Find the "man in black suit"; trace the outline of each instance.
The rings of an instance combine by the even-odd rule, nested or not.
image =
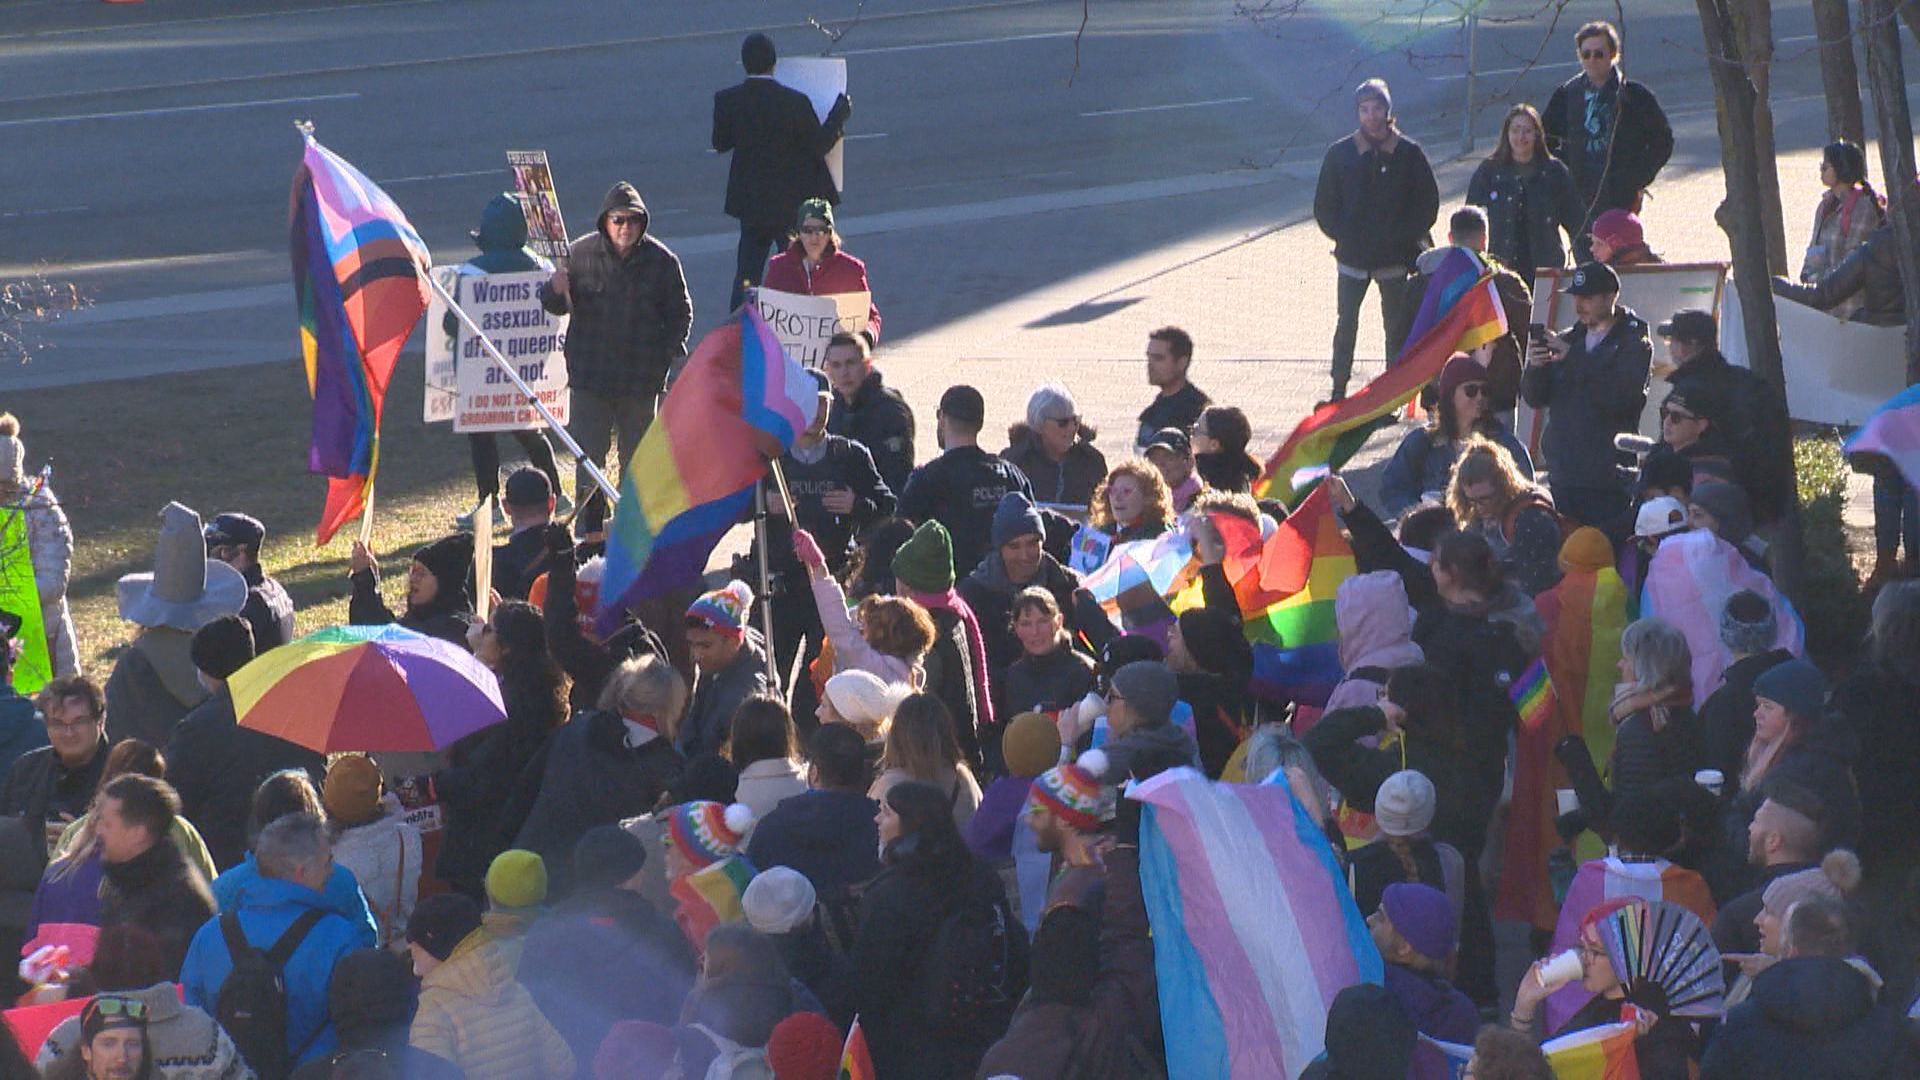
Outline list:
[[[733,152],[725,201],[725,212],[742,222],[730,308],[740,306],[746,289],[758,286],[771,250],[786,234],[799,203],[809,198],[822,198],[837,206],[840,197],[824,158],[839,139],[852,108],[846,94],[840,95],[824,122],[817,121],[808,96],[774,81],[773,72],[778,58],[772,40],[757,32],[744,40],[740,54],[748,76],[742,83],[716,92],[712,144],[717,153]]]

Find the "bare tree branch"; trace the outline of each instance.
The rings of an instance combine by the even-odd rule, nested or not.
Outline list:
[[[25,364],[45,345],[34,340],[32,328],[52,323],[67,313],[91,306],[91,302],[72,282],[52,282],[40,275],[30,278],[0,283],[0,359]]]

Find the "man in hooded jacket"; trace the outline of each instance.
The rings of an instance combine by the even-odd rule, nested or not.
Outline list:
[[[549,313],[571,315],[564,351],[571,393],[571,432],[587,455],[576,472],[576,495],[594,489],[586,463],[603,464],[614,431],[623,468],[650,423],[671,369],[686,356],[693,309],[680,261],[667,246],[648,233],[650,215],[634,186],[622,181],[609,189],[592,234],[572,242],[568,261],[540,290],[541,303]],[[591,532],[603,521],[604,508],[590,507],[583,523]]]

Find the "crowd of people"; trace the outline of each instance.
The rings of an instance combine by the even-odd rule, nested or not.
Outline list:
[[[1648,1079],[1914,1075],[1920,962],[1920,807],[1908,775],[1920,754],[1920,587],[1886,562],[1858,661],[1831,676],[1804,657],[1797,615],[1769,579],[1765,539],[1792,498],[1770,462],[1788,435],[1776,396],[1718,352],[1712,313],[1686,310],[1654,328],[1620,303],[1617,267],[1653,258],[1634,209],[1673,148],[1653,94],[1619,73],[1620,36],[1599,22],[1576,32],[1582,70],[1540,111],[1516,104],[1448,226],[1447,243],[1484,259],[1521,311],[1541,267],[1565,268],[1574,324],[1528,327],[1448,360],[1368,501],[1336,473],[1323,480],[1357,567],[1331,599],[1343,680],[1319,695],[1258,680],[1229,536],[1272,536],[1289,510],[1257,492],[1249,416],[1194,385],[1195,337],[1172,325],[1148,333],[1138,432],[1103,451],[1066,385],[1041,384],[994,453],[982,393],[953,384],[934,407],[939,455],[917,459],[915,409],[882,378],[878,314],[825,349],[813,421],[781,458],[785,495],[769,485],[755,559],[597,626],[607,510],[582,467],[572,516],[546,440],[522,439],[533,462],[501,480],[491,435],[472,441],[479,494],[498,497],[506,538],[486,552],[458,531],[416,551],[397,590],[365,544],[352,549],[350,622],[404,627],[469,651],[497,683],[506,718],[432,754],[322,754],[238,723],[230,677],[294,635],[294,603],[259,563],[267,530],[247,513],[165,508],[151,571],[121,579],[119,610],[136,631],[105,677],[81,671],[63,601],[73,536],[50,488],[26,477],[19,421],[0,415],[0,462],[27,515],[55,677],[30,701],[10,688],[22,623],[0,622],[0,933],[21,960],[10,997],[65,1017],[32,1047],[0,1039],[0,1078],[837,1077],[852,1045],[881,1077],[1109,1077],[1167,1073],[1156,956],[1134,784],[1182,767],[1223,782],[1284,785],[1318,831],[1385,972],[1331,1000],[1314,1077],[1451,1077],[1546,1078],[1554,1038],[1622,1023]],[[629,457],[684,346],[692,314],[684,278],[633,188],[622,183],[541,297],[574,320],[565,345],[580,444]],[[739,281],[811,292],[866,292],[865,267],[842,250],[824,154],[851,110],[843,100],[823,122],[775,82],[772,42],[755,34],[742,50],[749,80],[716,98],[715,148],[735,155],[726,209],[742,220]],[[1332,398],[1346,395],[1361,300],[1377,284],[1393,350],[1424,293],[1439,194],[1419,145],[1396,132],[1387,84],[1369,79],[1355,94],[1360,130],[1329,149],[1315,210],[1340,266]],[[1883,307],[1871,262],[1883,215],[1857,147],[1834,145],[1802,292],[1824,306]],[[1087,588],[1130,543],[1174,538],[1189,547],[1200,598],[1157,632],[1133,632]],[[484,212],[474,273],[536,266],[509,199]],[[1683,940],[1709,950],[1713,995],[1688,995],[1638,958]],[[1638,428],[1656,332],[1676,364],[1650,447],[1617,441]],[[1512,987],[1496,978],[1494,918],[1525,924],[1532,963]],[[1516,399],[1548,411],[1537,459],[1511,427]],[[1888,469],[1895,543],[1913,491]],[[475,562],[484,558],[494,593],[475,618]],[[1623,951],[1621,926],[1652,927]]]

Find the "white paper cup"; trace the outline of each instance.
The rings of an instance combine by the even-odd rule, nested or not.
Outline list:
[[[1583,968],[1579,950],[1569,950],[1554,957],[1535,969],[1535,976],[1542,988],[1551,992],[1571,983],[1583,976]]]
[[[1694,783],[1717,796],[1722,793],[1725,781],[1723,773],[1716,769],[1703,769],[1696,772],[1694,776]]]
[[[1558,812],[1561,816],[1570,813],[1579,808],[1579,801],[1576,791],[1572,789],[1556,789],[1555,793],[1557,801]]]

